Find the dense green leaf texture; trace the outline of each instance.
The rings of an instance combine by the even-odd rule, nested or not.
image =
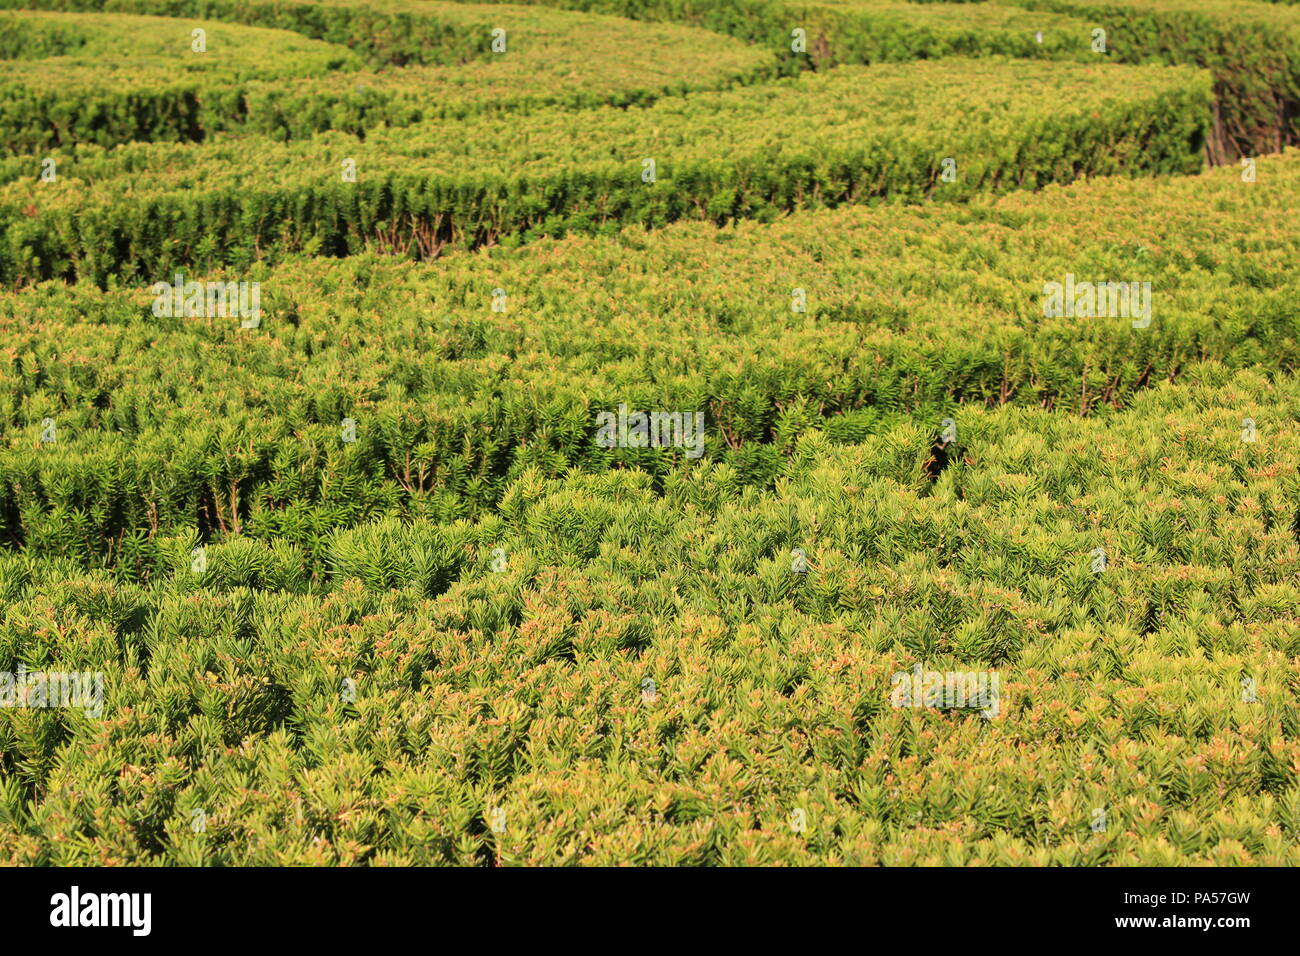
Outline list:
[[[822,0],[815,2],[772,0],[538,0],[546,6],[613,13],[638,18],[698,24],[788,52],[793,27],[805,29],[807,51],[800,60],[820,68],[842,64],[995,53],[1017,56],[1133,63],[1164,62],[1199,66],[1213,70],[1218,108],[1212,142],[1217,161],[1300,143],[1300,12],[1286,2],[1258,3],[1253,0],[1005,0],[1001,2],[935,3],[898,0]],[[1094,30],[1105,30],[1104,45],[1099,50]]]
[[[496,514],[476,522],[371,522],[331,539],[329,591],[307,587],[303,552],[238,537],[213,547],[201,575],[190,567],[191,538],[173,541],[173,567],[144,588],[21,553],[0,556],[0,653],[34,671],[103,671],[107,720],[74,710],[10,709],[0,715],[5,782],[0,844],[9,863],[597,863],[1296,864],[1300,832],[1296,690],[1300,555],[1294,528],[1300,383],[1202,365],[1102,420],[1016,407],[962,409],[957,423],[968,454],[924,494],[913,483],[925,427],[904,422],[858,445],[836,447],[815,430],[793,444],[774,490],[745,489],[735,467],[711,462],[671,475],[660,491],[637,469],[548,481],[531,469],[511,485]],[[998,675],[998,713],[895,705],[896,674],[930,670]],[[1241,440],[1243,416],[1259,423],[1254,442]],[[486,827],[496,807],[507,812],[503,833]],[[791,570],[795,548],[807,555],[807,571]]]
[[[960,4],[865,0],[558,0],[527,6],[391,0],[0,0],[0,726],[0,865],[795,864],[1300,865],[1300,277],[1297,57],[1295,5],[1211,0],[1041,0]],[[899,690],[952,673],[977,682],[952,701]],[[48,674],[89,674],[89,696],[51,702]],[[663,443],[608,424],[650,412]]]
[[[1293,370],[1300,358],[1295,263],[1300,254],[1291,198],[1300,193],[1300,154],[1260,160],[1257,183],[1243,183],[1236,169],[1160,182],[1114,179],[958,206],[845,208],[723,228],[700,224],[452,255],[427,265],[383,257],[298,260],[252,274],[263,290],[261,327],[245,329],[239,317],[157,317],[150,289],[99,290],[51,283],[0,298],[0,329],[9,348],[4,370],[0,506],[9,540],[91,565],[107,561],[128,576],[148,575],[160,559],[155,534],[181,530],[284,538],[319,558],[328,532],[381,514],[464,516],[496,503],[505,484],[531,466],[548,475],[631,464],[660,475],[688,463],[678,449],[598,448],[595,415],[619,406],[705,413],[707,457],[729,459],[747,484],[769,485],[797,436],[813,426],[846,443],[902,418],[936,424],[959,407],[1008,403],[1088,414],[1123,406],[1138,391],[1206,359],[1234,368]],[[1137,316],[1044,316],[1044,286],[1071,276],[1081,281],[1150,283],[1150,325],[1134,329]],[[55,443],[40,442],[45,418],[58,423]],[[356,442],[341,441],[344,418],[357,422]],[[800,288],[807,311],[792,311]]]
[[[8,152],[23,153],[83,143],[111,146],[136,141],[202,141],[227,130],[285,140],[333,129],[364,136],[368,130],[482,113],[510,114],[543,107],[647,104],[659,96],[699,89],[718,89],[774,76],[779,68],[773,53],[729,38],[673,25],[634,23],[614,18],[532,8],[484,7],[428,2],[416,7],[446,30],[445,45],[426,55],[427,64],[365,66],[373,50],[314,40],[291,30],[231,25],[223,22],[112,14],[18,13],[0,15],[0,52],[10,58],[0,90],[0,142]],[[506,31],[506,52],[491,53],[492,28]],[[204,29],[204,53],[192,50],[192,29]]]
[[[19,282],[54,277],[162,281],[178,267],[243,266],[298,250],[342,255],[377,245],[414,255],[431,256],[447,245],[473,245],[579,231],[614,231],[622,224],[660,225],[678,219],[769,218],[787,210],[888,197],[913,200],[936,193],[944,157],[960,158],[964,169],[946,197],[1065,181],[1084,175],[1192,172],[1200,168],[1209,113],[1209,77],[1185,68],[1095,66],[953,59],[914,64],[845,68],[730,92],[695,93],[632,109],[544,110],[504,121],[492,116],[372,132],[362,140],[336,132],[282,145],[231,139],[199,145],[139,144],[108,151],[89,146],[54,155],[60,173],[56,182],[41,182],[37,156],[0,161],[0,277]],[[355,181],[347,181],[348,160],[355,164]]]
[[[1215,74],[1216,126],[1212,139],[1217,161],[1241,154],[1278,151],[1285,145],[1300,143],[1300,8],[1285,5],[1227,0],[1009,0],[1034,9],[1074,15],[1106,30],[1108,56],[1119,62],[1136,63],[1167,62],[1191,64],[1208,68]]]

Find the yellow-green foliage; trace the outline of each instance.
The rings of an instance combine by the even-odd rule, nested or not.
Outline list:
[[[545,5],[613,13],[638,18],[696,23],[789,53],[793,26],[806,30],[808,51],[795,59],[821,68],[846,63],[901,61],[944,56],[999,54],[1108,62],[1189,64],[1213,70],[1219,102],[1211,144],[1216,162],[1254,153],[1274,151],[1300,141],[1300,14],[1287,3],[1260,3],[1253,0],[1013,0],[940,3],[917,0],[537,0]],[[1097,47],[1096,29],[1105,30],[1104,51]]]
[[[1216,162],[1240,154],[1275,151],[1300,141],[1300,10],[1286,5],[1228,0],[1008,0],[1023,7],[1069,15],[1106,30],[1108,57],[1127,63],[1173,62],[1202,66],[1214,72],[1217,99],[1216,128],[1212,140]]]
[[[246,533],[288,540],[316,555],[328,530],[386,512],[456,516],[496,502],[504,483],[531,466],[551,476],[627,463],[662,473],[676,457],[647,449],[599,449],[592,441],[596,411],[617,407],[703,410],[709,423],[708,457],[730,457],[747,482],[768,483],[800,430],[820,426],[837,442],[859,441],[882,423],[908,418],[935,424],[961,404],[1013,404],[1087,414],[1125,405],[1136,392],[1204,360],[1266,372],[1295,370],[1300,362],[1297,263],[1300,247],[1289,198],[1300,192],[1300,153],[1260,160],[1255,184],[1242,182],[1237,169],[1161,181],[1112,179],[969,205],[838,209],[725,228],[697,224],[453,255],[426,265],[377,256],[300,260],[251,274],[263,291],[261,328],[243,329],[238,316],[155,317],[148,287],[114,291],[52,283],[0,297],[0,334],[11,356],[0,368],[0,482],[7,532],[44,553],[118,564],[126,575],[147,575],[158,560],[150,529],[230,529],[232,495]],[[1083,279],[1151,282],[1151,323],[1136,330],[1128,317],[1045,317],[1042,288],[1069,275]],[[57,420],[58,442],[40,446],[41,422]],[[358,422],[356,443],[339,440],[344,417]],[[794,289],[803,289],[807,312],[792,311]]]
[[[448,31],[445,46],[427,52],[429,62],[364,68],[369,50],[315,40],[291,30],[234,25],[210,20],[76,13],[6,13],[0,21],[2,51],[24,59],[9,64],[0,87],[0,141],[9,152],[31,152],[84,142],[107,146],[136,141],[201,141],[227,130],[278,138],[298,138],[332,128],[362,135],[375,127],[397,126],[480,113],[514,113],[546,106],[628,105],[696,89],[716,89],[775,75],[777,63],[771,52],[732,39],[672,25],[632,23],[614,18],[538,9],[423,2],[401,4]],[[491,53],[492,29],[506,30],[507,48],[502,56]],[[204,29],[205,52],[192,50],[192,29]]]
[[[138,144],[110,150],[87,147],[52,154],[60,171],[56,182],[43,182],[37,156],[0,161],[0,276],[14,283],[52,277],[160,281],[182,264],[211,269],[294,252],[354,253],[379,239],[412,255],[433,256],[445,245],[474,245],[576,231],[614,231],[623,224],[659,225],[682,218],[768,218],[791,209],[878,198],[918,199],[936,192],[944,157],[962,156],[964,174],[945,191],[948,197],[1070,180],[1080,175],[1191,172],[1201,167],[1209,103],[1208,76],[1185,68],[1117,67],[953,59],[914,64],[843,68],[745,89],[668,98],[641,109],[544,110],[503,122],[494,115],[373,132],[362,139],[336,132],[282,145],[236,137],[198,145]],[[255,147],[258,163],[244,161]]]
[[[794,445],[773,491],[745,490],[725,463],[672,474],[659,491],[639,470],[548,481],[530,470],[505,491],[497,514],[476,523],[379,522],[334,536],[330,592],[302,593],[302,554],[237,538],[217,550],[207,577],[184,566],[148,589],[5,557],[0,649],[32,670],[105,669],[107,720],[71,711],[10,710],[0,726],[7,767],[0,839],[9,863],[593,863],[1294,864],[1300,861],[1300,724],[1295,703],[1300,608],[1295,476],[1300,454],[1286,432],[1300,412],[1300,383],[1197,367],[1184,385],[1158,387],[1124,412],[1088,420],[1029,409],[963,409],[958,424],[969,456],[927,490],[915,485],[920,426],[902,423],[857,446],[837,448],[812,431]],[[892,705],[893,674],[923,668],[998,673],[999,714]],[[1255,443],[1240,440],[1242,415],[1260,423]],[[1089,555],[1100,546],[1111,556],[1103,572],[1090,571]],[[506,811],[504,833],[487,828],[493,807]],[[791,571],[792,549],[806,551],[808,571]],[[203,834],[188,825],[197,808],[209,822]],[[793,812],[803,810],[807,831],[791,830]],[[1092,832],[1098,807],[1109,825]]]
[[[786,58],[795,53],[793,29],[805,30],[806,49],[793,56],[795,62],[822,69],[847,63],[898,62],[941,57],[993,54],[1052,59],[1087,59],[1091,53],[1087,22],[1066,15],[1038,10],[1030,12],[1009,3],[931,4],[900,0],[521,0],[550,7],[616,14],[638,20],[682,22],[733,35],[774,49]]]
[[[529,7],[401,0],[0,0],[0,530],[0,864],[785,864],[1292,865],[1300,863],[1300,331],[1295,131],[1293,7],[1211,0],[1017,0],[1016,4],[910,4],[892,0],[555,0]],[[599,418],[617,408],[701,416],[700,445],[608,447]],[[1150,316],[1062,314],[1044,307],[1051,283],[1150,283]],[[913,673],[993,679],[996,699],[904,702],[899,682]],[[166,303],[162,287],[195,282],[257,284],[257,321],[208,299]],[[35,674],[100,673],[104,697],[53,707]],[[1203,163],[1268,147],[1279,153],[1203,174]],[[213,57],[195,62],[189,30],[202,25]],[[1108,53],[1089,48],[1095,23],[1108,29]],[[508,54],[490,50],[493,28],[507,29]]]

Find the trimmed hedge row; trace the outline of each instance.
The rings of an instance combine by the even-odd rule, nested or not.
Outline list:
[[[1034,59],[1099,62],[1090,47],[1090,31],[1086,21],[1061,14],[1025,10],[1017,6],[983,3],[961,7],[920,5],[904,0],[829,0],[787,0],[774,19],[785,26],[786,39],[777,46],[789,48],[790,25],[801,27],[807,35],[809,64],[819,70],[846,64],[888,62],[954,56],[1003,55]]]
[[[289,31],[354,50],[373,65],[400,66],[411,64],[456,65],[490,53],[490,26],[466,15],[474,10],[460,5],[408,0],[311,0],[305,3],[300,0],[0,0],[0,9],[130,14],[217,21]]]
[[[1296,265],[1300,249],[1288,199],[1300,190],[1300,153],[1259,162],[1257,183],[1243,183],[1235,170],[1168,181],[1108,180],[959,206],[847,208],[722,229],[700,224],[449,256],[430,266],[371,256],[295,261],[245,277],[261,283],[263,316],[258,329],[242,329],[239,317],[155,317],[151,291],[48,284],[0,298],[0,337],[8,346],[0,374],[0,541],[141,579],[157,573],[162,539],[184,529],[212,542],[235,532],[300,548],[319,574],[330,533],[387,514],[451,520],[494,506],[508,484],[530,467],[548,475],[636,466],[662,479],[690,460],[682,449],[596,446],[597,413],[609,410],[703,412],[705,458],[725,460],[743,485],[770,486],[802,432],[820,426],[835,442],[852,443],[904,418],[940,422],[962,408],[1007,403],[1086,415],[1106,415],[1157,382],[1178,380],[1200,360],[1237,368],[1292,371],[1300,364]],[[1150,323],[1119,315],[1045,315],[1043,288],[1073,275],[1080,281],[1150,283]],[[46,418],[54,420],[54,442],[41,441]],[[347,418],[355,421],[355,442],[343,440]]]
[[[1216,115],[1211,161],[1222,162],[1244,155],[1277,152],[1285,146],[1300,143],[1300,10],[1283,5],[1225,0],[1009,0],[1022,6],[1084,18],[1107,29],[1110,53],[1118,62],[1137,63],[1166,62],[1196,65],[1210,69],[1215,75]]]
[[[1300,154],[1259,160],[1255,182],[1223,169],[1206,177],[1051,185],[1087,174],[1192,172],[1207,130],[1208,77],[1186,69],[947,63],[835,73],[653,106],[431,124],[400,104],[461,43],[405,0],[352,6],[143,0],[125,6],[256,21],[404,68],[372,112],[330,106],[330,123],[366,133],[269,148],[259,135],[202,145],[59,150],[55,182],[37,182],[42,155],[0,160],[1,278],[78,277],[0,294],[0,862],[19,864],[783,863],[1156,865],[1299,864],[1300,451],[1289,435],[1300,416],[1296,196]],[[703,415],[703,451],[598,445],[598,415],[618,407]],[[150,283],[178,278],[260,282],[261,323],[242,329],[239,315],[157,311]],[[962,29],[924,33],[953,14],[937,7],[845,48],[813,33],[810,60],[951,53]],[[898,705],[895,683],[911,670],[993,674],[1002,688],[995,712]],[[10,672],[102,672],[104,713],[13,698]],[[1145,316],[1045,309],[1047,286],[1074,280],[1150,287]],[[572,91],[605,98],[670,88],[672,75],[639,81],[628,72]],[[505,243],[566,231],[612,232],[407,262],[457,244]],[[55,26],[29,52],[84,49],[96,39]],[[876,195],[969,201],[874,210],[846,204]],[[491,92],[491,61],[475,61],[468,110]],[[342,91],[359,73],[348,64],[319,89]],[[970,15],[983,29],[1008,12],[989,5]],[[357,160],[357,183],[339,183],[340,159]],[[619,226],[688,218],[657,233]],[[295,112],[293,95],[255,113]]]
[[[357,73],[364,64],[346,49],[286,32],[209,22],[131,16],[24,12],[0,15],[0,31],[13,52],[55,50],[53,59],[9,60],[0,87],[0,146],[6,152],[29,153],[66,143],[85,142],[108,146],[139,140],[200,140],[210,131],[238,121],[247,111],[248,85],[269,81],[270,88],[283,88],[283,80],[307,80],[316,75],[341,70]],[[210,54],[191,53],[191,28],[202,27]]]
[[[546,6],[614,13],[624,16],[696,24],[788,51],[793,26],[806,28],[810,62],[817,66],[991,52],[1024,57],[1041,56],[1132,63],[1159,62],[1199,66],[1214,71],[1219,112],[1212,138],[1212,162],[1223,163],[1242,155],[1275,152],[1300,140],[1300,11],[1287,8],[1289,0],[1277,3],[1237,2],[1233,0],[1004,0],[1000,3],[970,2],[944,3],[862,0],[828,3],[770,0],[534,0]],[[1105,28],[1107,52],[1102,57],[1092,51],[1092,30]]]
[[[612,14],[637,20],[678,22],[698,26],[773,48],[784,56],[792,54],[795,28],[804,30],[805,49],[794,58],[803,65],[824,68],[845,63],[897,62],[952,56],[1003,55],[1019,57],[1090,60],[1087,24],[1072,17],[1039,11],[1030,14],[1018,7],[989,3],[963,6],[958,16],[945,6],[932,7],[899,0],[873,0],[846,2],[786,2],[782,0],[522,0],[549,7]]]
[[[1009,5],[988,3],[934,4],[865,0],[847,4],[781,3],[764,0],[546,0],[544,5],[641,19],[674,21],[703,27],[769,46],[789,57],[792,28],[806,30],[807,52],[793,59],[823,66],[839,63],[894,61],[987,53],[1074,59],[1097,59],[1089,47],[1094,26],[1107,29],[1108,58],[1133,63],[1159,61],[1208,67],[1215,72],[1222,127],[1216,130],[1216,159],[1279,148],[1296,141],[1299,15],[1282,4],[1231,3],[1226,0],[1010,0]],[[488,53],[483,27],[447,23],[453,4],[411,6],[410,0],[331,0],[314,4],[255,0],[0,0],[0,8],[100,10],[173,16],[195,16],[291,30],[358,49],[378,64],[455,63]],[[464,6],[477,18],[485,6],[477,4]]]
[[[1286,434],[1300,412],[1300,382],[1200,365],[1183,385],[1160,387],[1104,421],[1023,408],[963,409],[956,418],[966,456],[924,491],[913,488],[925,428],[902,423],[859,445],[836,448],[815,430],[796,441],[773,491],[745,490],[732,467],[706,462],[656,483],[638,470],[549,481],[533,470],[518,476],[494,514],[474,523],[376,522],[334,536],[329,580],[310,587],[302,553],[239,538],[213,548],[208,568],[194,572],[187,539],[174,541],[174,571],[145,588],[25,555],[0,555],[0,658],[36,671],[102,672],[104,709],[9,707],[0,714],[0,857],[13,865],[604,864],[1294,865],[1300,862],[1300,724],[1294,661],[1300,652],[1297,446]],[[900,706],[899,677],[916,671],[996,677],[996,704],[987,720],[976,707]],[[1243,416],[1260,423],[1255,442],[1239,437]]]
[[[380,126],[400,126],[485,112],[511,113],[551,106],[642,105],[664,95],[750,83],[776,75],[777,63],[770,53],[727,38],[673,25],[645,24],[557,11],[428,3],[419,6],[487,49],[493,28],[506,30],[506,52],[480,55],[465,63],[365,70],[359,57],[345,48],[289,32],[203,21],[106,14],[25,13],[3,17],[0,42],[32,54],[83,41],[53,63],[34,58],[11,64],[0,87],[0,145],[10,152],[34,152],[77,143],[111,146],[136,141],[200,141],[227,130],[286,140],[332,129],[360,135]],[[206,29],[206,53],[191,51],[191,29]]]
[[[1181,68],[1127,68],[953,59],[931,63],[842,69],[732,92],[698,93],[630,110],[544,111],[502,122],[491,117],[371,133],[364,141],[331,132],[309,142],[259,146],[253,163],[248,143],[235,139],[200,145],[138,144],[109,151],[86,147],[56,154],[57,181],[37,182],[41,168],[33,156],[0,162],[0,280],[18,284],[50,278],[163,282],[177,269],[243,268],[300,250],[327,255],[353,254],[377,246],[420,258],[435,255],[445,246],[471,246],[588,231],[613,232],[626,223],[655,226],[679,219],[769,218],[790,210],[878,198],[918,199],[940,190],[950,199],[1095,175],[1193,172],[1201,167],[1209,100],[1208,76]],[[942,180],[944,158],[960,159],[964,171],[950,184]]]

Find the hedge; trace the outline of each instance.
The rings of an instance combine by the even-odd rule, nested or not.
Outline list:
[[[1199,66],[1214,71],[1219,114],[1211,137],[1213,162],[1222,163],[1300,143],[1300,14],[1285,2],[1267,4],[1229,0],[1004,0],[1000,3],[971,2],[937,3],[896,0],[848,0],[832,3],[781,2],[777,0],[537,0],[545,5],[702,25],[783,51],[789,50],[791,28],[803,25],[808,37],[807,63],[817,66],[987,53],[1129,63],[1159,62]],[[1093,52],[1093,29],[1106,30],[1106,53]]]
[[[353,49],[374,65],[457,64],[490,53],[490,36],[484,37],[483,22],[472,17],[473,9],[462,5],[408,0],[313,0],[304,3],[299,0],[0,0],[0,9],[125,14],[218,21],[295,32],[304,36]]]
[[[861,444],[836,448],[814,430],[795,443],[774,491],[743,490],[732,467],[708,461],[655,485],[639,470],[549,480],[530,470],[511,485],[497,513],[476,522],[377,522],[335,535],[327,589],[305,589],[302,555],[238,538],[219,547],[203,575],[192,572],[186,539],[174,541],[175,571],[146,587],[75,572],[27,554],[0,556],[0,656],[32,671],[102,672],[103,716],[72,709],[7,708],[0,719],[0,856],[18,865],[432,865],[601,864],[1294,865],[1300,861],[1300,749],[1294,661],[1300,649],[1295,477],[1300,454],[1285,432],[1300,411],[1300,382],[1204,366],[1101,420],[1025,408],[963,409],[958,422],[966,458],[923,492],[912,486],[924,427],[904,422]],[[897,705],[897,679],[919,670],[997,676],[997,713]],[[1260,423],[1256,442],[1239,438],[1245,415]]]
[[[1166,62],[1194,65],[1210,69],[1215,77],[1216,115],[1211,161],[1226,162],[1243,155],[1277,152],[1285,146],[1300,143],[1300,10],[1280,4],[1240,3],[1223,0],[1011,0],[1021,5],[1083,18],[1106,29],[1109,53],[1117,62],[1138,63]]]
[[[1029,13],[1013,5],[983,4],[962,6],[956,16],[952,9],[896,0],[857,0],[850,2],[785,2],[780,0],[524,0],[548,7],[612,14],[637,20],[678,22],[732,35],[791,56],[794,29],[804,29],[805,50],[792,58],[801,65],[822,69],[845,63],[898,62],[942,57],[993,54],[1020,57],[1085,60],[1090,58],[1090,38],[1086,23],[1068,16],[1040,11]]]
[[[1203,161],[1287,141],[1290,7],[1168,0],[1142,4],[1205,29],[1129,45],[1149,23],[1136,2],[1088,0],[1065,12],[866,1],[795,5],[739,0],[555,0],[685,26],[626,25],[588,14],[392,0],[55,1],[59,14],[0,16],[0,54],[13,57],[0,104],[45,95],[61,139],[13,114],[29,153],[0,159],[0,864],[26,865],[509,865],[513,864],[1282,865],[1300,864],[1300,487],[1297,151],[1194,177]],[[178,82],[149,71],[168,43],[138,25],[208,23],[241,54]],[[701,447],[607,447],[601,425],[614,409],[700,416]],[[158,308],[153,282],[257,283],[260,316]],[[899,679],[928,672],[995,679],[995,707],[898,701]],[[20,696],[13,676],[72,671],[103,676],[102,712]],[[1078,283],[1150,289],[1142,316],[1074,307]],[[497,17],[532,25],[505,62],[481,48]],[[1115,49],[1103,61],[1080,44],[1102,4]],[[681,60],[658,71],[632,37],[681,44]],[[798,66],[821,72],[742,90],[716,92]],[[784,52],[792,18],[811,27],[806,54]],[[757,44],[720,41],[715,62],[701,25]],[[120,83],[102,57],[136,50]],[[942,60],[823,70],[850,60]],[[1280,33],[1227,29],[1256,15]]]
[[[435,256],[446,246],[472,246],[584,231],[611,232],[628,223],[655,226],[686,217],[725,221],[883,197],[914,200],[943,191],[949,199],[1096,175],[1192,172],[1201,167],[1208,110],[1208,77],[1182,68],[1129,68],[951,59],[930,63],[843,69],[736,91],[692,94],[629,110],[542,111],[502,121],[492,116],[371,133],[363,141],[336,133],[274,147],[258,140],[256,163],[249,163],[251,144],[235,138],[199,145],[137,144],[109,151],[86,147],[55,153],[57,181],[38,182],[42,167],[34,156],[0,161],[0,279],[19,284],[53,277],[163,281],[178,268],[244,267],[300,250],[331,255],[351,254],[376,245],[413,256]],[[964,172],[951,183],[942,182],[943,159],[961,157]]]
[[[226,131],[263,135],[281,141],[335,128],[358,136],[382,126],[399,126],[482,113],[515,113],[550,106],[638,105],[691,90],[724,88],[775,76],[778,62],[770,53],[733,40],[674,25],[638,24],[609,18],[554,11],[425,3],[417,9],[437,16],[461,43],[446,54],[466,58],[453,64],[366,68],[360,56],[343,46],[307,39],[298,33],[214,22],[112,14],[8,13],[0,22],[0,41],[30,57],[12,64],[0,88],[0,143],[8,152],[27,153],[85,142],[107,147],[135,141],[201,141]],[[506,30],[506,52],[490,53],[491,29]],[[191,29],[207,30],[205,54],[191,51]],[[49,49],[63,52],[54,64],[36,57]]]
[[[1172,180],[1106,180],[958,206],[846,208],[721,229],[701,223],[450,256],[428,265],[372,256],[294,261],[248,274],[263,291],[260,328],[243,329],[239,318],[155,318],[151,290],[48,284],[0,298],[0,329],[9,349],[0,390],[0,541],[144,579],[159,567],[159,538],[183,529],[211,542],[236,532],[299,547],[319,573],[330,533],[384,515],[467,518],[495,505],[507,484],[531,466],[549,476],[635,466],[661,478],[689,462],[682,450],[596,446],[596,416],[603,410],[681,410],[706,414],[705,458],[726,460],[746,485],[770,486],[799,434],[818,426],[837,442],[852,443],[903,419],[938,422],[965,407],[1007,404],[1102,416],[1203,360],[1242,370],[1294,371],[1300,359],[1295,262],[1300,251],[1287,200],[1300,187],[1300,155],[1260,161],[1257,183],[1243,183],[1236,170]],[[1045,317],[1043,287],[1071,275],[1090,281],[1150,282],[1150,325],[1122,317]],[[40,440],[46,418],[56,422],[55,442]],[[356,421],[355,442],[342,440],[345,418]]]

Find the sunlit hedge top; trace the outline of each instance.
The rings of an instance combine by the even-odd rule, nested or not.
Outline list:
[[[362,140],[337,133],[281,145],[230,139],[196,145],[138,144],[110,151],[88,148],[55,152],[58,180],[42,183],[36,156],[0,161],[1,276],[13,282],[55,276],[160,280],[178,267],[241,265],[301,249],[334,255],[399,241],[410,254],[434,255],[444,244],[467,245],[580,231],[613,231],[629,221],[656,226],[680,218],[768,217],[795,208],[866,200],[876,196],[962,198],[979,191],[1039,185],[1085,175],[1190,172],[1200,168],[1209,112],[1209,77],[1184,68],[1145,68],[950,59],[913,64],[839,69],[752,88],[666,99],[643,109],[546,110],[508,119],[489,116],[373,132]],[[944,157],[962,165],[951,184],[940,178]]]
[[[30,152],[83,142],[107,146],[134,141],[192,141],[230,129],[284,139],[333,128],[361,134],[373,128],[483,112],[514,112],[549,105],[582,106],[647,102],[662,94],[723,87],[774,75],[778,63],[770,50],[746,46],[738,40],[670,24],[648,24],[572,12],[429,2],[417,8],[447,31],[445,47],[428,53],[429,65],[364,67],[372,51],[364,44],[327,43],[290,30],[234,25],[215,20],[148,17],[114,14],[13,12],[0,19],[0,50],[23,59],[8,62],[0,89],[0,144],[9,152]],[[492,29],[504,29],[505,53],[491,52]],[[205,30],[204,53],[192,50],[193,29]]]
[[[242,330],[239,317],[155,317],[147,287],[113,291],[50,284],[0,300],[10,358],[0,371],[6,535],[53,553],[100,557],[125,532],[138,538],[140,568],[151,566],[150,524],[219,530],[235,483],[245,527],[315,549],[330,528],[391,510],[458,515],[495,502],[505,481],[530,465],[550,474],[633,463],[660,474],[681,462],[675,452],[595,446],[595,414],[626,401],[633,409],[679,409],[706,413],[708,457],[729,459],[748,483],[768,482],[799,433],[820,426],[836,441],[853,442],[901,416],[936,423],[962,405],[1010,403],[1094,414],[1126,404],[1135,393],[1205,360],[1268,372],[1295,369],[1300,357],[1295,263],[1300,254],[1288,199],[1300,190],[1300,155],[1260,160],[1257,183],[1243,183],[1237,168],[1175,181],[1109,180],[967,206],[848,208],[723,229],[699,224],[448,256],[425,266],[369,256],[295,261],[250,274],[262,286],[262,327]],[[1046,316],[1043,289],[1066,278],[1151,284],[1151,325],[1135,329],[1131,318]],[[58,421],[58,443],[40,444],[41,422]],[[340,442],[340,422],[358,421],[357,442]],[[807,312],[792,311],[794,289],[803,289]]]
[[[1295,445],[1287,431],[1300,410],[1298,383],[1201,365],[1181,385],[1156,387],[1125,412],[1091,420],[1023,408],[965,409],[958,421],[967,456],[928,490],[912,486],[923,428],[904,422],[859,445],[835,448],[814,432],[794,443],[773,491],[746,490],[731,466],[711,462],[658,483],[637,470],[550,480],[530,469],[509,487],[497,512],[477,522],[375,521],[332,537],[326,574],[312,581],[302,550],[241,537],[211,547],[202,573],[192,570],[192,535],[166,539],[167,564],[149,586],[123,583],[39,555],[0,553],[0,657],[30,669],[102,672],[105,711],[5,709],[0,744],[12,760],[0,787],[0,854],[10,863],[504,864],[757,863],[1160,865],[1195,863],[1296,865],[1300,812],[1294,660],[1300,651]],[[999,713],[893,705],[896,675],[922,671],[996,674]],[[1245,415],[1260,423],[1255,442],[1240,439]],[[501,833],[484,825],[495,807],[507,813]],[[796,807],[807,817],[803,833],[788,823]]]

